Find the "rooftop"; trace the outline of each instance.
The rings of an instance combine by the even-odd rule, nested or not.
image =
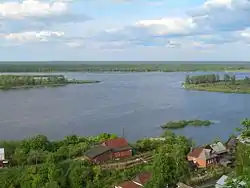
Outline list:
[[[213,151],[215,151],[216,154],[221,154],[227,152],[227,150],[225,146],[220,142],[219,142],[209,145]]]
[[[113,138],[115,139],[110,139],[103,142],[103,146],[104,145],[110,148],[119,148],[128,146],[128,143],[126,139],[124,138]]]
[[[111,149],[102,145],[98,145],[100,146],[97,146],[86,151],[85,154],[87,156],[91,158],[97,157],[98,156],[102,154],[111,150]]]

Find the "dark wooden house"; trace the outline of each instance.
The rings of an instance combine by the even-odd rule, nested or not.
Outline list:
[[[112,152],[111,148],[106,147],[102,145],[98,145],[100,146],[96,146],[90,149],[85,153],[85,157],[90,161],[93,163],[98,164],[100,164],[112,159],[113,158],[112,153]]]
[[[101,144],[106,147],[111,149],[112,151],[113,159],[122,158],[124,158],[132,156],[132,147],[130,146],[125,138],[117,138],[113,139],[107,140]]]

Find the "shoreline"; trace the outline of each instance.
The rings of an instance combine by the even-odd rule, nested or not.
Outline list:
[[[202,87],[201,85],[197,84],[198,85],[188,84],[183,84],[182,87],[187,90],[199,91],[214,92],[225,93],[242,94],[250,94],[250,89],[248,90],[231,90],[231,87],[230,89],[222,88],[217,88],[208,86],[206,87]]]
[[[30,85],[16,86],[8,88],[4,88],[0,86],[0,91],[15,90],[24,89],[41,88],[45,88],[50,87],[48,88],[56,87],[60,87],[73,84],[77,85],[82,84],[87,84],[100,83],[100,81],[82,80],[77,80],[75,81],[70,81],[67,83],[59,84],[55,84],[39,85]]]

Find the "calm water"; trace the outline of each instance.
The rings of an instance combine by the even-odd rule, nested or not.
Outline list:
[[[121,135],[123,127],[125,130],[125,136],[131,141],[148,136],[158,136],[162,133],[162,129],[158,127],[165,122],[170,120],[193,119],[195,118],[209,120],[214,120],[216,124],[206,127],[187,127],[176,132],[192,138],[199,144],[206,143],[216,138],[220,138],[226,140],[235,130],[243,118],[250,117],[250,95],[238,94],[211,93],[207,92],[191,91],[184,90],[179,86],[185,77],[185,73],[104,73],[100,74],[88,73],[67,73],[66,76],[70,78],[83,79],[91,79],[104,81],[100,84],[80,85],[69,85],[65,87],[53,88],[45,88],[24,90],[0,91],[0,139],[20,139],[37,134],[44,134],[53,139],[59,139],[66,135],[72,134],[83,135],[94,135],[104,132],[115,133]]]

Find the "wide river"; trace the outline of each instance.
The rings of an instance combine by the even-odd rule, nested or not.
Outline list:
[[[225,140],[233,133],[235,132],[235,128],[239,126],[242,119],[250,116],[250,95],[244,94],[229,94],[209,92],[191,91],[187,91],[181,88],[180,84],[184,79],[186,73],[74,73],[66,73],[65,75],[70,78],[99,80],[103,82],[99,84],[69,85],[64,87],[52,88],[45,88],[22,90],[0,91],[0,139],[21,139],[38,134],[42,134],[46,135],[51,139],[59,139],[67,135],[73,134],[82,135],[95,135],[104,132],[114,133],[121,135],[124,127],[124,134],[131,142],[144,137],[150,137],[159,136],[163,131],[159,126],[165,122],[171,120],[194,119],[214,120],[216,123],[208,127],[188,127],[174,132],[193,138],[197,144],[202,144],[207,143],[217,138]],[[238,76],[244,76],[245,73],[237,73]]]

